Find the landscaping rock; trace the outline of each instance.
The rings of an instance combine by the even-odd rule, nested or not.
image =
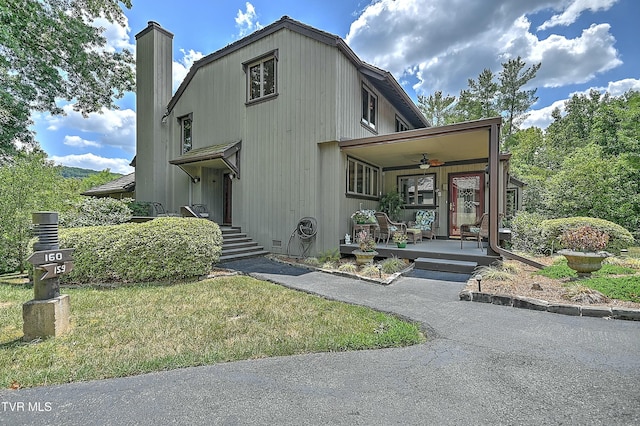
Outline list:
[[[580,310],[581,312],[580,306],[576,305],[560,304],[549,304],[547,308],[548,312],[556,313],[566,315],[580,316]]]
[[[546,301],[542,300],[524,297],[513,297],[513,307],[520,308],[529,309],[533,310],[546,311],[549,304]]]
[[[640,321],[640,309],[621,308],[613,307],[612,310],[612,314],[614,318],[619,319],[638,321]]]
[[[581,309],[582,316],[595,317],[612,317],[612,309],[609,307],[600,307],[582,306]]]
[[[475,291],[471,292],[471,300],[475,302],[488,303],[492,303],[492,301],[493,295],[480,292],[476,292]]]
[[[492,298],[492,303],[497,305],[508,306],[513,306],[513,299],[511,296],[505,295],[493,295]]]

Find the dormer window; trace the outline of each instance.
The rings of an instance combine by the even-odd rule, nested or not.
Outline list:
[[[247,77],[247,102],[251,102],[271,97],[277,95],[277,50],[264,56],[246,63],[244,65]]]
[[[361,123],[375,131],[376,128],[377,118],[377,96],[365,86],[363,84],[362,89],[362,112]]]

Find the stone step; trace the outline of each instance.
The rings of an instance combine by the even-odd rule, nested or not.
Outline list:
[[[258,243],[247,238],[248,239],[241,240],[243,241],[239,240],[236,242],[229,242],[225,241],[222,246],[222,249],[224,253],[226,250],[240,248],[253,247],[258,246]]]
[[[219,262],[223,262],[245,258],[248,258],[262,256],[269,254],[269,252],[264,250],[259,250],[255,251],[241,253],[237,253],[226,255],[222,255],[219,260]]]
[[[478,264],[477,262],[446,259],[440,259],[419,257],[415,261],[415,268],[425,270],[456,273],[471,274],[477,268]]]

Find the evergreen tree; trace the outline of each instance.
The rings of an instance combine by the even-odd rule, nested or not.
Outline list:
[[[525,120],[527,116],[526,111],[539,99],[535,96],[537,89],[524,90],[522,89],[528,82],[534,78],[542,63],[536,64],[525,69],[526,64],[519,56],[515,59],[511,59],[502,64],[502,70],[499,74],[499,98],[498,105],[503,112],[504,122],[503,128],[504,140],[508,139],[519,129],[519,125]]]
[[[421,111],[429,121],[432,126],[441,126],[449,123],[451,118],[451,107],[455,101],[455,97],[449,95],[443,96],[442,91],[438,91],[428,97],[421,95],[418,96],[418,106]]]

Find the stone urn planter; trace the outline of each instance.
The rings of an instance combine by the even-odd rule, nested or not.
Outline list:
[[[359,265],[372,264],[373,262],[374,257],[378,255],[378,252],[374,251],[364,251],[357,249],[352,252],[356,258],[356,264]]]
[[[572,269],[576,271],[579,277],[589,277],[591,273],[600,270],[602,267],[602,261],[612,254],[605,252],[581,252],[569,250],[561,250],[557,252],[567,258],[567,265]]]

